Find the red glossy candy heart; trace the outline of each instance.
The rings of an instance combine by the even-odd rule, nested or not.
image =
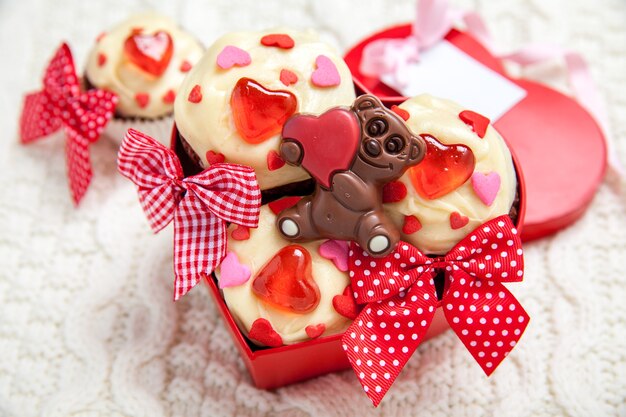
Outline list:
[[[471,176],[474,170],[475,162],[474,154],[469,147],[460,144],[450,145],[443,144],[430,135],[420,135],[427,143],[426,155],[420,164],[409,169],[409,177],[415,189],[422,198],[436,199],[453,191],[465,183]]]
[[[311,257],[309,253],[304,247],[297,245],[290,245],[283,248],[259,271],[252,284],[252,289],[256,296],[273,306],[293,312],[302,314],[307,313],[316,308],[320,300],[319,288],[313,279],[311,269]]]
[[[342,108],[334,108],[319,116],[305,115],[297,115],[288,120],[284,127],[282,134],[284,140],[292,140],[298,142],[302,147],[304,154],[302,161],[302,165],[323,187],[330,188],[330,183],[333,172],[340,170],[347,170],[351,164],[359,144],[361,131],[359,122],[353,112]]]
[[[132,33],[125,41],[124,46],[124,51],[128,59],[134,64],[143,70],[155,76],[159,76],[163,74],[167,68],[172,57],[173,51],[173,44],[171,36],[166,31],[158,31],[153,34]]]
[[[230,100],[231,108],[236,129],[245,141],[252,144],[259,144],[280,132],[287,119],[295,113],[297,106],[297,99],[293,94],[287,91],[267,89],[252,79],[246,78],[241,78],[234,87]]]

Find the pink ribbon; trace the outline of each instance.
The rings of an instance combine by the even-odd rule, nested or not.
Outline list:
[[[586,62],[580,54],[554,45],[537,44],[529,45],[515,52],[506,54],[496,52],[493,40],[482,18],[477,13],[464,11],[450,7],[447,0],[417,0],[417,17],[412,26],[412,34],[404,39],[383,39],[375,41],[365,47],[359,71],[366,76],[380,78],[389,74],[399,86],[408,84],[408,65],[419,61],[420,53],[442,40],[453,27],[454,22],[461,20],[465,24],[467,33],[476,39],[500,59],[516,63],[522,68],[550,60],[561,59],[565,62],[569,83],[574,97],[594,118],[603,132],[607,147],[609,168],[619,178],[624,178],[624,170],[617,157],[612,138],[606,108],[594,82]]]

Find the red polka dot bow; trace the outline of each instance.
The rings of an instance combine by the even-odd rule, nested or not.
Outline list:
[[[199,282],[202,276],[210,275],[226,254],[226,221],[255,229],[258,225],[261,195],[254,170],[246,166],[222,163],[213,164],[200,174],[184,178],[181,164],[174,152],[143,133],[130,129],[126,134],[118,155],[118,168],[121,174],[132,180],[139,188],[138,192],[141,205],[153,230],[157,233],[174,219],[174,250],[175,284],[174,300],[178,300]]]
[[[64,43],[58,50],[46,69],[43,81],[43,90],[26,95],[23,109],[20,120],[20,140],[24,145],[51,134],[64,126],[67,134],[66,149],[66,160],[70,190],[74,204],[78,204],[84,195],[91,181],[92,171],[88,145],[98,139],[104,128],[113,115],[117,99],[116,95],[108,91],[93,89],[82,93],[69,46]]]
[[[356,244],[352,243],[349,261],[351,284],[356,301],[361,304],[367,304],[343,336],[343,346],[364,390],[375,405],[379,403],[403,367],[425,336],[439,303],[433,279],[439,270],[445,271],[445,282],[441,304],[448,323],[487,375],[491,374],[518,341],[530,320],[527,313],[502,283],[522,281],[523,275],[523,259],[520,238],[508,216],[501,216],[482,225],[461,241],[444,257],[430,258],[411,245],[401,241],[393,253],[383,258],[372,258]]]

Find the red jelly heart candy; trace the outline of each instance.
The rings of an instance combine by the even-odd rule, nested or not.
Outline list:
[[[172,57],[173,51],[173,44],[171,36],[166,31],[158,31],[153,34],[132,33],[124,42],[124,51],[128,59],[134,64],[143,70],[155,76],[159,76],[163,74],[167,68]]]
[[[352,320],[356,319],[360,311],[352,295],[352,291],[350,286],[348,285],[344,290],[342,295],[335,295],[333,298],[332,303],[335,310],[341,315]]]
[[[253,324],[248,334],[248,337],[257,341],[264,345],[271,347],[278,347],[283,345],[283,341],[281,336],[275,331],[268,320],[263,318],[259,318],[253,322]]]
[[[474,154],[470,148],[462,144],[448,145],[443,144],[430,135],[420,135],[427,143],[426,155],[420,164],[409,169],[409,177],[415,189],[422,198],[436,199],[453,191],[465,183],[471,176],[474,170],[475,162]]]
[[[320,300],[319,288],[313,279],[311,270],[312,266],[310,253],[303,247],[298,245],[290,245],[283,248],[259,271],[252,284],[252,289],[257,297],[277,307],[296,313],[305,314],[316,308]]]
[[[230,100],[231,108],[236,129],[245,141],[252,144],[258,144],[279,133],[288,118],[295,113],[297,106],[297,99],[293,94],[287,91],[267,89],[252,79],[246,78],[241,78],[234,87]]]

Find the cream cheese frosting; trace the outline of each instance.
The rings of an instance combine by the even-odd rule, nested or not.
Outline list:
[[[119,101],[115,113],[123,117],[157,118],[171,114],[174,107],[173,101],[180,85],[190,69],[202,56],[203,48],[193,36],[182,30],[172,19],[153,13],[146,13],[132,16],[109,31],[99,36],[88,57],[86,69],[86,77],[91,84],[97,88],[110,90],[118,95]],[[143,70],[129,60],[124,47],[126,39],[133,34],[133,30],[149,36],[162,30],[171,36],[173,47],[172,56],[164,72],[157,76]]]
[[[420,95],[406,101],[398,107],[408,112],[410,116],[406,122],[410,129],[416,134],[429,134],[445,145],[461,144],[470,148],[473,152],[475,159],[474,173],[488,174],[494,172],[500,176],[500,186],[492,203],[488,205],[481,200],[474,189],[471,178],[454,191],[435,199],[427,199],[417,193],[410,179],[410,172],[405,173],[400,179],[407,187],[407,196],[397,203],[385,204],[385,209],[398,225],[403,225],[405,215],[414,215],[421,224],[421,229],[411,234],[402,233],[402,239],[412,244],[427,254],[445,254],[456,244],[479,225],[498,216],[508,214],[515,198],[517,185],[517,180],[510,152],[505,142],[493,126],[489,125],[483,138],[479,137],[470,126],[459,118],[459,113],[467,109],[451,101],[437,98],[428,95]],[[464,227],[456,229],[451,228],[450,216],[455,212],[470,219]]]
[[[314,326],[321,323],[325,325],[325,336],[343,331],[351,321],[338,313],[334,308],[332,302],[334,296],[342,293],[349,284],[348,274],[337,269],[331,261],[319,255],[318,250],[323,241],[318,241],[301,244],[310,254],[312,263],[312,276],[319,289],[320,296],[319,303],[315,309],[305,314],[299,314],[275,307],[257,296],[252,289],[253,282],[258,273],[275,254],[291,243],[282,238],[276,229],[275,222],[276,217],[266,205],[261,210],[258,229],[251,229],[249,239],[238,241],[231,237],[236,225],[231,225],[228,230],[228,251],[235,253],[240,264],[247,266],[251,272],[250,279],[241,285],[224,288],[223,293],[226,304],[242,332],[247,335],[255,321],[260,318],[268,320],[274,329],[282,338],[284,344],[292,344],[310,339],[305,330],[308,325]],[[221,267],[216,270],[218,281],[221,274]]]
[[[307,174],[302,168],[286,165],[274,170],[268,169],[268,152],[279,150],[280,132],[257,144],[247,143],[236,129],[230,102],[233,89],[240,78],[250,78],[270,90],[279,90],[291,92],[297,100],[296,113],[320,114],[331,107],[352,104],[355,94],[350,71],[338,52],[332,47],[319,39],[318,35],[311,31],[301,32],[283,28],[265,31],[230,33],[217,40],[185,79],[175,103],[175,122],[181,134],[200,158],[205,167],[208,163],[206,157],[207,151],[222,153],[225,157],[226,162],[248,165],[255,169],[261,189],[267,189],[308,178]],[[328,58],[336,69],[340,79],[339,84],[321,87],[312,82],[312,74],[316,69],[316,60],[321,56]],[[250,63],[244,66],[233,66],[225,70],[216,64],[218,57],[226,47],[235,47],[249,55]],[[262,45],[261,38],[273,34],[286,34],[294,40],[294,47],[287,49]],[[288,70],[297,77],[297,81],[286,86],[280,79],[281,70]],[[187,99],[197,85],[202,95],[201,101]]]

